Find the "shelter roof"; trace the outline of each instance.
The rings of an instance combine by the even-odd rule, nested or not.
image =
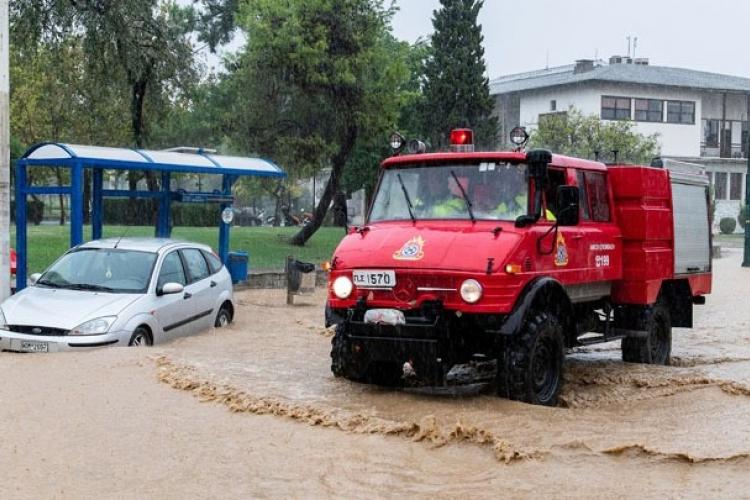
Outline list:
[[[218,174],[282,177],[286,175],[279,167],[269,160],[258,158],[218,155],[199,150],[195,153],[188,153],[169,151],[148,150],[54,143],[41,143],[30,148],[20,160],[29,165],[71,166],[80,161],[85,167],[127,170],[154,170],[187,173]]]

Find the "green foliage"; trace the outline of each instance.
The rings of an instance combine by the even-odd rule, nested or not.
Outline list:
[[[29,200],[27,203],[27,222],[31,223],[35,225],[39,225],[43,219],[44,215],[45,205],[41,200]],[[10,206],[10,214],[11,222],[14,223],[16,210],[15,201],[11,201]]]
[[[400,104],[399,91],[409,78],[403,55],[409,46],[395,42],[388,31],[392,10],[383,8],[381,0],[292,0],[285,2],[270,0],[247,0],[241,7],[236,22],[249,35],[245,51],[232,61],[232,72],[224,82],[222,91],[231,96],[234,109],[243,109],[246,113],[229,115],[227,129],[231,144],[238,149],[272,157],[295,178],[309,175],[324,168],[331,168],[331,175],[314,214],[313,223],[305,227],[295,238],[296,243],[303,244],[314,232],[322,221],[353,157],[360,156],[360,166],[369,161],[370,151],[395,126]]]
[[[719,228],[722,234],[731,234],[735,231],[737,224],[736,218],[729,217],[725,217],[720,220]]]
[[[66,94],[58,102],[60,107],[70,106],[70,113],[76,113],[76,93],[87,86],[96,103],[104,103],[114,94],[123,108],[116,116],[120,125],[126,125],[130,131],[129,144],[143,147],[147,137],[148,114],[157,118],[162,110],[181,97],[182,91],[197,78],[192,46],[188,36],[196,26],[192,8],[183,8],[172,2],[156,0],[119,0],[115,3],[96,0],[16,0],[11,7],[11,30],[16,50],[22,55],[18,64],[25,66],[30,56],[34,58],[38,49],[70,52],[64,56],[53,58],[54,64],[46,64],[46,74],[38,73],[42,79],[61,76],[56,92]],[[77,116],[81,121],[105,133],[109,128],[101,122],[96,108],[88,108],[88,115]],[[70,75],[86,75],[86,80],[71,80]],[[71,86],[64,85],[67,79]]]
[[[125,199],[104,199],[104,225],[153,225],[153,215],[150,200],[144,199],[129,200]],[[210,227],[218,227],[220,220],[219,206],[212,204],[171,203],[171,216],[173,226]]]
[[[618,162],[623,162],[648,165],[659,152],[658,134],[645,136],[634,131],[634,123],[629,121],[602,121],[595,115],[585,116],[572,107],[565,113],[560,113],[548,116],[541,120],[537,129],[532,131],[529,143],[530,148],[546,148],[555,153],[594,160],[598,153],[601,161],[614,161],[614,150],[618,151],[617,158]]]
[[[440,0],[441,8],[434,12],[432,46],[425,65],[424,101],[421,114],[424,128],[428,133],[433,146],[442,149],[447,145],[449,129],[460,127],[472,128],[475,132],[475,140],[480,147],[491,147],[497,142],[498,120],[492,116],[493,102],[489,92],[489,83],[484,62],[483,35],[477,20],[479,12],[483,4],[483,0]]]

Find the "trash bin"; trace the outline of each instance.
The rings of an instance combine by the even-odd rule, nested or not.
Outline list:
[[[229,252],[228,257],[227,268],[231,276],[232,282],[234,284],[247,282],[248,274],[248,253],[239,251],[235,252]]]

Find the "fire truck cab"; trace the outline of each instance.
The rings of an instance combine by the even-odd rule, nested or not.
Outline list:
[[[330,268],[326,323],[337,325],[331,352],[333,374],[357,381],[385,385],[446,386],[453,367],[474,363],[495,363],[497,394],[516,400],[545,405],[556,405],[563,380],[564,356],[568,348],[621,339],[623,361],[637,363],[670,364],[672,327],[693,327],[693,304],[703,304],[711,288],[711,246],[708,180],[698,171],[677,172],[649,166],[611,165],[553,154],[545,150],[494,152],[473,152],[471,130],[453,131],[451,152],[424,153],[417,143],[414,154],[396,154],[382,163],[381,176],[364,226],[351,228],[334,252]]]

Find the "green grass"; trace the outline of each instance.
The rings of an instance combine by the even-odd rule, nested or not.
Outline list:
[[[343,228],[321,227],[304,247],[292,246],[286,242],[298,229],[293,227],[234,227],[231,232],[229,248],[233,251],[248,251],[250,270],[269,269],[283,269],[286,256],[291,254],[297,259],[318,264],[330,258],[333,251],[344,234]],[[28,274],[42,271],[69,247],[70,226],[48,225],[28,226]],[[172,234],[173,238],[203,243],[209,245],[216,250],[218,246],[218,228],[175,227]],[[103,226],[104,237],[135,236],[153,236],[155,230],[151,227],[139,226]],[[90,227],[84,227],[84,240],[90,240]],[[15,228],[11,228],[12,246],[15,246]]]
[[[744,233],[722,234],[720,233],[714,236],[714,243],[719,244],[728,248],[740,248],[744,246]]]

